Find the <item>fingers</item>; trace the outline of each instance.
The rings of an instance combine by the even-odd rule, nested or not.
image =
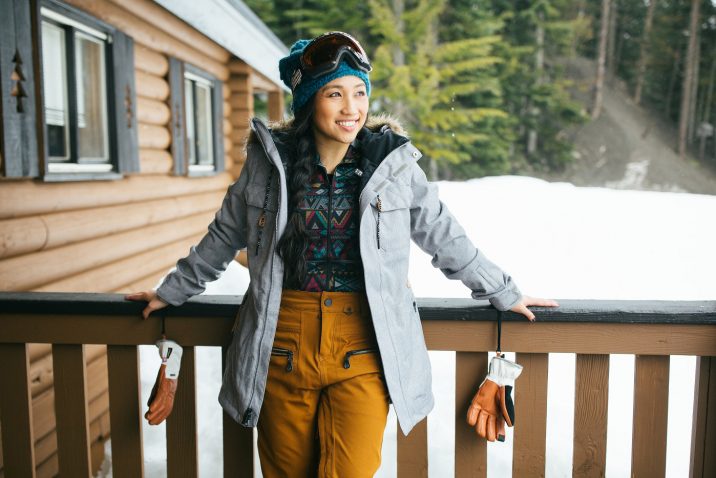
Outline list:
[[[481,437],[486,438],[487,436],[487,428],[488,414],[483,412],[478,415],[476,428],[477,432]]]
[[[496,420],[496,439],[499,441],[504,442],[505,440],[506,433],[505,432],[505,420],[501,417],[497,417]]]
[[[529,320],[533,323],[536,319],[535,315],[527,308],[528,306],[549,307],[555,307],[559,306],[558,302],[552,299],[548,299],[536,298],[528,296],[523,296],[521,301],[514,307],[510,310],[525,316]]]
[[[467,421],[470,426],[475,426],[476,424],[479,411],[479,407],[472,405],[468,408],[467,417]]]
[[[141,292],[131,293],[124,296],[125,300],[142,301],[149,302],[142,312],[142,319],[146,320],[152,312],[168,306],[166,302],[157,296],[155,291],[143,291]]]
[[[527,306],[553,307],[559,306],[558,302],[552,299],[548,299],[538,298],[527,296],[523,296],[522,303]]]
[[[493,415],[487,413],[483,410],[481,410],[478,416],[477,421],[475,428],[479,436],[485,438],[489,441],[495,442],[496,438],[496,417]]]
[[[153,311],[157,309],[150,306],[147,306],[142,312],[142,316],[143,320],[146,320]]]
[[[133,301],[147,300],[146,297],[146,292],[137,292],[135,293],[131,293],[124,296],[125,300],[135,300]]]
[[[493,442],[496,440],[496,420],[495,416],[491,415],[489,417],[488,415],[487,426],[487,440]]]
[[[518,304],[518,305],[511,309],[511,311],[518,313],[525,316],[528,320],[533,321],[531,322],[535,321],[535,316],[527,307],[523,302],[522,302]]]

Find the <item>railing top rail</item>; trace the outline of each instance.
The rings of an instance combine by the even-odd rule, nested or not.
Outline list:
[[[540,322],[624,323],[641,324],[678,324],[711,325],[716,324],[716,301],[603,300],[559,300],[560,308],[533,308]],[[135,315],[139,316],[144,304],[125,300],[122,294],[100,293],[18,292],[0,292],[0,314],[105,315]],[[416,300],[423,320],[494,321],[498,312],[485,301],[477,301],[467,298],[424,298]],[[175,317],[212,317],[223,318],[235,316],[242,299],[240,295],[200,295],[192,298],[182,306],[166,308],[159,313]],[[504,321],[524,321],[522,317],[515,313],[507,312],[503,314]]]

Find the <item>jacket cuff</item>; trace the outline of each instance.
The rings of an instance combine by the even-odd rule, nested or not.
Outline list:
[[[179,306],[183,304],[188,298],[185,294],[181,293],[178,289],[172,288],[169,283],[171,275],[170,273],[165,279],[163,283],[156,289],[156,295],[162,300],[168,304],[175,306]]]
[[[501,311],[506,311],[511,309],[521,301],[522,295],[518,288],[513,284],[495,296],[489,298],[490,303],[496,308]]]

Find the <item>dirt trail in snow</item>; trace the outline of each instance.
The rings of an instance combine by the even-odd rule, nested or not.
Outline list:
[[[581,186],[596,186],[620,189],[669,191],[708,194],[716,194],[716,166],[705,165],[690,157],[683,161],[679,159],[676,151],[677,139],[676,128],[666,123],[656,115],[636,105],[620,85],[605,85],[603,109],[600,118],[583,125],[573,133],[576,157],[564,173],[544,178],[551,180],[566,181]],[[595,63],[584,59],[572,59],[567,67],[568,75],[575,80],[578,99],[585,105],[589,104],[591,82],[594,77]]]

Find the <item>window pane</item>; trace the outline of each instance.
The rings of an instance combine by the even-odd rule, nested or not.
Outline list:
[[[69,118],[67,91],[67,81],[65,43],[65,33],[63,29],[53,24],[42,21],[42,45],[43,81],[48,150],[50,158],[56,160],[65,160],[69,158],[69,134],[68,130]]]
[[[186,137],[187,135],[186,149],[188,153],[188,165],[196,165],[195,145],[195,135],[194,112],[194,106],[193,83],[191,80],[185,79],[184,86],[185,105],[186,125]]]
[[[77,115],[79,150],[79,160],[107,161],[109,157],[108,150],[108,134],[104,42],[83,33],[77,32],[75,39],[76,83],[77,93]]]
[[[211,87],[196,83],[196,107],[197,111],[196,118],[196,131],[198,155],[198,164],[206,165],[210,165],[214,164],[213,157],[212,120]]]

